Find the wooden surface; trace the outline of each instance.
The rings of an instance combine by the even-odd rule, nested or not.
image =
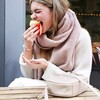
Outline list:
[[[21,88],[23,87],[17,88],[19,87],[14,88],[4,87],[0,87],[0,100],[38,100],[36,99],[37,93],[42,93],[40,92],[44,90],[40,88],[41,89],[36,89],[32,87],[25,87]],[[65,98],[53,97],[49,96],[49,100],[100,100],[100,98],[99,98],[94,94],[96,93],[94,93],[88,89],[87,92],[85,92],[78,96],[71,98]],[[97,90],[100,94],[100,91],[96,89]],[[45,98],[41,99],[44,100],[44,99]]]

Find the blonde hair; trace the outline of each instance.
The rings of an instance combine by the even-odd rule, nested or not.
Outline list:
[[[71,4],[67,1],[69,0],[30,0],[30,4],[31,3],[34,1],[42,4],[49,8],[50,8],[50,9],[53,13],[53,25],[52,29],[53,31],[52,35],[54,36],[57,31],[58,27],[58,24],[61,20],[65,14],[68,9],[70,5]]]
[[[64,16],[68,9],[70,5],[68,1],[69,0],[30,0],[30,4],[34,1],[42,4],[49,8],[51,12],[52,10],[53,14],[53,25],[51,31],[50,29],[50,33],[53,33],[51,34],[47,34],[52,36],[49,36],[49,38],[53,38],[55,35],[58,29],[58,25],[61,20]],[[48,50],[46,50],[40,49],[40,55],[42,58],[46,58],[48,61],[50,57],[52,52],[52,49]]]

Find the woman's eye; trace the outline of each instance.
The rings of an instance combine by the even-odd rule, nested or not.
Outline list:
[[[42,12],[38,10],[36,11],[35,12],[35,13],[39,13]]]
[[[39,9],[35,9],[37,10],[31,11],[31,14],[36,13],[41,13],[41,10]]]

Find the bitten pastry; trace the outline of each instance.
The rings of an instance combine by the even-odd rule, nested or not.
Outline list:
[[[39,32],[37,35],[40,36],[42,33],[42,27],[39,21],[35,20],[31,20],[30,22],[30,26],[35,25],[37,26],[40,31]]]

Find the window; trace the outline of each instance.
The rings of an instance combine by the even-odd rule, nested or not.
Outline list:
[[[71,8],[75,11],[80,22],[82,26],[86,28],[89,32],[92,38],[92,42],[100,42],[100,0],[69,0],[71,3]]]
[[[69,0],[71,4],[71,9],[75,11],[78,18],[82,26],[88,30],[92,38],[92,42],[100,42],[100,0]],[[30,16],[30,11],[29,0],[26,0],[26,28],[30,27],[29,26]]]

